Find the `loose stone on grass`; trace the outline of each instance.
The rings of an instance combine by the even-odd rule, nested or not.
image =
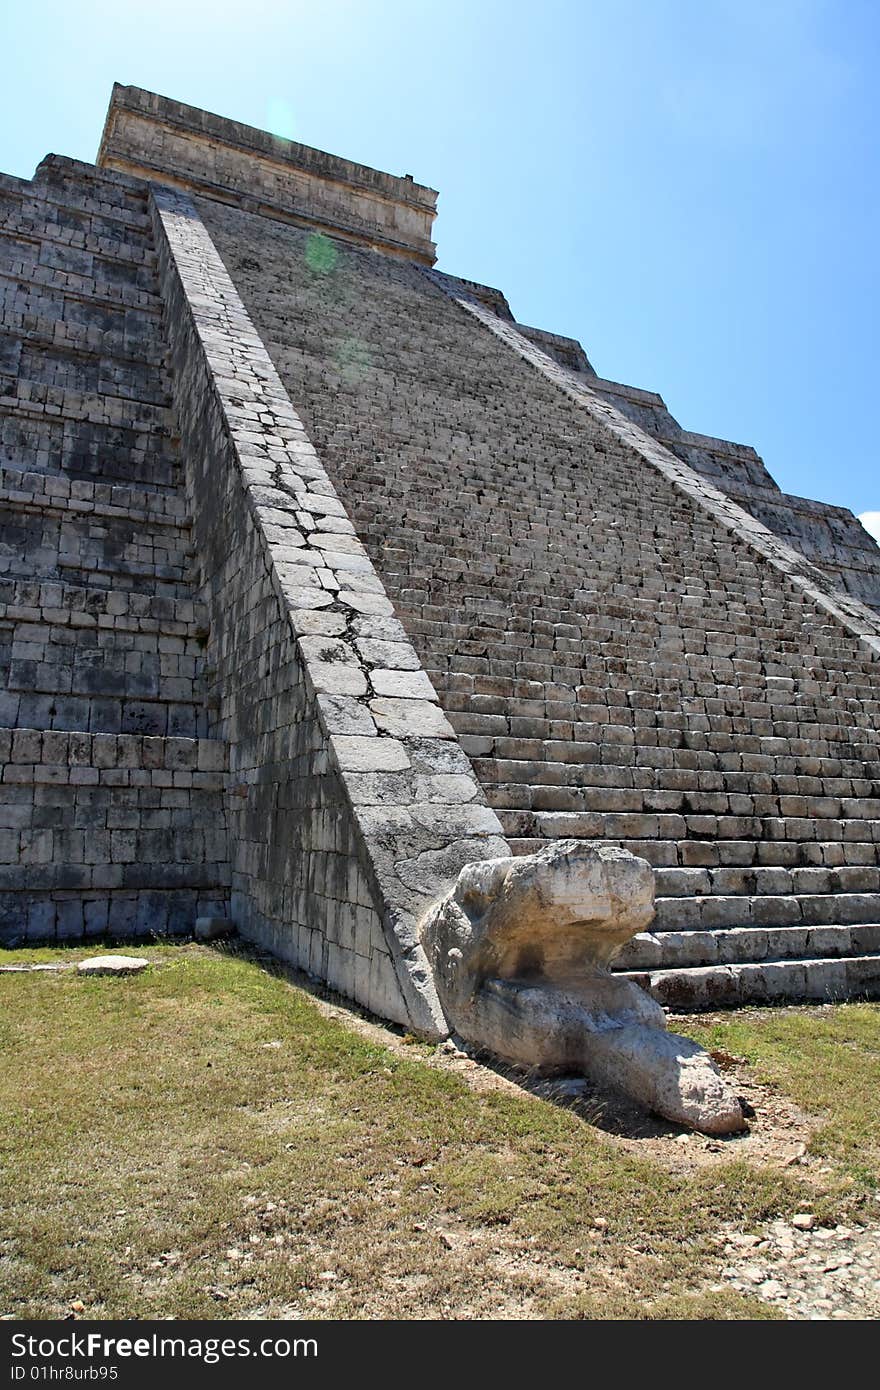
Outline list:
[[[139,974],[147,969],[150,962],[143,958],[121,955],[101,955],[79,962],[76,968],[78,974],[90,976],[103,975],[118,976]]]

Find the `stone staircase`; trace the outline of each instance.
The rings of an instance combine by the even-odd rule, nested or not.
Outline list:
[[[743,989],[754,999],[760,983],[752,966],[775,961],[785,965],[771,976],[781,989],[824,996],[829,988],[856,993],[875,977],[880,943],[880,875],[876,842],[880,828],[880,763],[811,756],[800,758],[760,751],[725,753],[706,746],[707,739],[682,728],[680,745],[622,744],[499,736],[485,727],[492,718],[464,713],[449,716],[462,730],[462,739],[516,852],[530,852],[557,836],[609,838],[646,858],[656,867],[657,915],[650,934],[638,937],[619,962],[619,967],[650,975],[653,991],[671,1002],[720,1002],[735,1002]]]
[[[775,704],[767,733],[710,731],[708,715],[646,718],[645,699],[615,708],[615,724],[474,712],[472,702],[453,691],[446,696],[451,718],[516,852],[531,852],[555,837],[609,838],[649,860],[655,867],[658,912],[650,935],[638,937],[618,964],[649,978],[653,991],[670,1003],[732,1002],[771,990],[823,997],[828,991],[856,993],[876,982],[880,944],[880,761],[875,742],[856,743],[838,724],[823,723],[817,707]],[[746,723],[746,700],[739,715],[729,697],[717,721]],[[778,961],[778,968],[759,979],[755,966]]]
[[[589,387],[734,500],[775,533],[792,544],[827,575],[837,589],[880,611],[880,549],[849,509],[781,492],[754,448],[687,431],[672,417],[660,395],[592,376]],[[551,354],[565,366],[572,365],[558,351]],[[576,368],[590,372],[589,366]]]
[[[515,851],[525,853],[556,837],[602,838],[646,857],[657,870],[657,919],[618,963],[666,1003],[691,1007],[751,1000],[856,996],[880,991],[880,690],[877,666],[858,638],[771,563],[640,457],[618,434],[578,407],[413,267],[340,245],[332,269],[317,273],[306,254],[307,232],[203,200],[199,207],[298,410],[302,415]]]
[[[50,155],[32,182],[0,178],[0,766],[0,940],[17,941],[188,932],[199,915],[225,914],[229,877],[224,825],[226,746],[211,737],[202,665],[208,618],[200,601],[165,365],[165,343],[145,185]]]

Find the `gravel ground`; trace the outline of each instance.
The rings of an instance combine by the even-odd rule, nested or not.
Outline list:
[[[732,1234],[724,1244],[724,1254],[729,1262],[721,1276],[734,1287],[760,1297],[780,1308],[790,1319],[829,1320],[862,1320],[880,1317],[880,1227],[818,1227],[810,1214],[804,1213],[790,1221],[774,1221],[761,1236]]]

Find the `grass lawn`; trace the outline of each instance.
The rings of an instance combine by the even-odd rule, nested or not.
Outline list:
[[[74,971],[0,975],[0,1314],[55,1319],[82,1302],[85,1317],[553,1317],[724,1318],[774,1316],[766,1303],[736,1293],[720,1281],[719,1232],[750,1230],[808,1207],[822,1219],[877,1219],[880,1166],[880,1005],[750,1011],[681,1022],[699,1041],[749,1059],[746,1071],[768,1096],[808,1111],[806,1162],[797,1165],[747,1140],[684,1141],[660,1122],[640,1140],[591,1121],[589,1106],[567,1107],[513,1086],[471,1062],[447,1063],[437,1050],[352,1021],[246,956],[191,945],[140,947],[155,967],[132,979],[78,978]],[[0,964],[79,959],[88,951],[5,951]]]

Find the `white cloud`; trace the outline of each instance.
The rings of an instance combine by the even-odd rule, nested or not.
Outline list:
[[[858,519],[866,530],[871,534],[876,541],[880,544],[880,511],[867,511],[859,515]]]

